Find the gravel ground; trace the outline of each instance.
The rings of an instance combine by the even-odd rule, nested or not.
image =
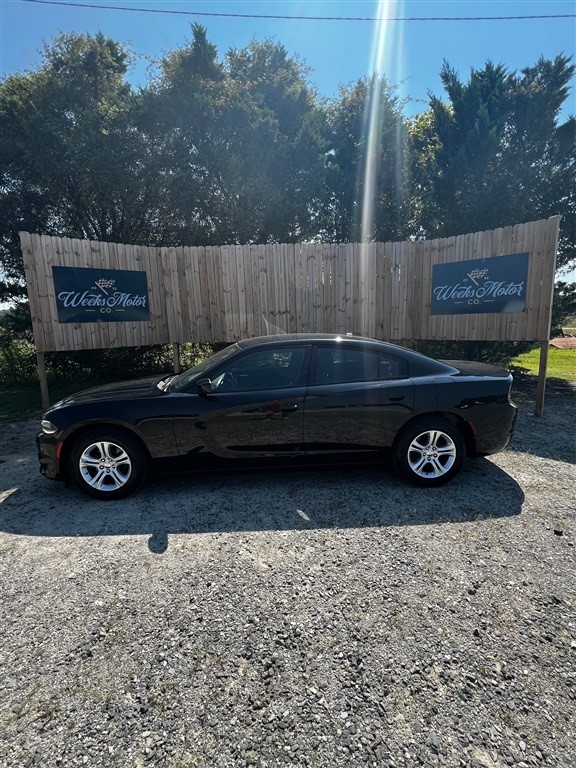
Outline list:
[[[570,767],[576,765],[576,705],[575,394],[550,392],[543,419],[533,417],[533,394],[524,392],[516,437],[510,449],[497,457],[467,462],[462,474],[448,487],[425,491],[403,485],[388,467],[275,471],[157,479],[125,502],[97,502],[38,475],[34,443],[35,422],[6,425],[0,433],[0,766],[319,766],[465,766],[487,768],[539,766]]]

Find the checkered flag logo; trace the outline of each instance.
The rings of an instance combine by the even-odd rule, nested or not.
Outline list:
[[[102,278],[95,282],[94,287],[100,288],[104,294],[108,295],[108,290],[115,287],[115,279],[108,279]]]
[[[482,269],[475,269],[468,273],[468,277],[473,281],[475,285],[478,285],[478,280],[482,279],[488,275],[488,268]]]

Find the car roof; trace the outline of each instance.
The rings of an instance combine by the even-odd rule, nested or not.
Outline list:
[[[355,341],[370,342],[379,344],[384,343],[367,337],[344,334],[312,333],[294,333],[290,334],[278,334],[256,337],[242,340],[236,343],[242,348],[255,345],[259,345],[268,343],[285,342],[318,341]]]

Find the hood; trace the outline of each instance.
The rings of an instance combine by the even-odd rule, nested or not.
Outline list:
[[[148,377],[134,380],[111,383],[90,388],[73,394],[61,401],[58,405],[110,399],[118,400],[123,398],[144,397],[148,396],[153,397],[165,394],[158,386],[159,383],[173,375],[172,373],[167,375]]]

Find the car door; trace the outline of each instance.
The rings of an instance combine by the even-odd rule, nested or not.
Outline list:
[[[310,349],[307,345],[270,346],[254,350],[247,350],[210,373],[212,391],[205,396],[193,391],[179,398],[176,408],[175,428],[179,454],[185,455],[205,450],[226,458],[285,454],[300,451],[303,440],[303,410]]]
[[[342,451],[371,451],[390,446],[398,430],[412,416],[414,399],[414,385],[408,377],[407,363],[403,359],[379,351],[339,343],[316,346],[311,361],[309,383],[304,409],[304,447],[307,452]]]

